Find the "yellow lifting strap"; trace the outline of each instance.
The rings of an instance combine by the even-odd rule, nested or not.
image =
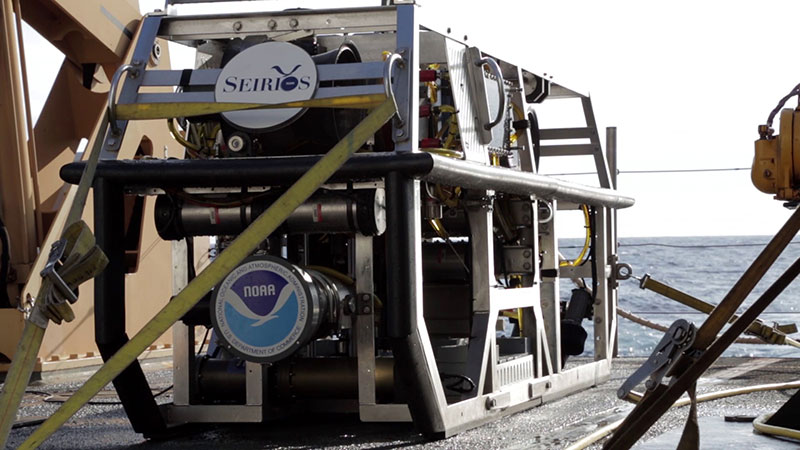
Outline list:
[[[114,355],[18,448],[31,449],[40,445],[97,393],[117,376],[161,335],[186,313],[208,292],[249,255],[300,205],[305,201],[343,165],[347,159],[395,114],[396,110],[393,100],[388,99],[373,111],[294,184],[244,231],[202,272],[163,308],[128,342]]]
[[[167,119],[179,117],[188,117],[234,111],[268,109],[291,108],[335,108],[370,109],[379,106],[387,97],[383,94],[367,94],[313,99],[276,104],[252,103],[185,102],[181,103],[142,103],[120,104],[115,106],[117,120],[136,120]]]
[[[81,283],[96,276],[107,265],[108,259],[95,244],[94,237],[86,224],[80,220],[102,147],[104,134],[108,124],[108,115],[106,111],[97,127],[92,148],[89,153],[87,164],[65,222],[66,226],[59,240],[54,243],[48,256],[48,261],[40,275],[43,279],[34,303],[27,312],[25,325],[0,395],[0,448],[4,448],[23,395],[32,374],[49,319],[57,323],[74,320],[74,314],[69,304],[78,300],[74,292]]]
[[[84,282],[92,279],[102,271],[108,263],[108,259],[95,243],[94,235],[84,221],[78,221],[66,228],[62,239],[55,242],[49,256],[48,263],[42,273],[43,281],[36,300],[25,323],[23,334],[18,344],[0,399],[0,444],[4,444],[16,417],[16,412],[30,378],[48,322],[52,321],[59,324],[63,321],[70,322],[76,317],[69,305],[77,300],[76,289]]]
[[[676,301],[704,313],[709,314],[713,311],[715,305],[713,305],[667,285],[652,278],[649,274],[645,274],[640,280],[640,288],[649,290]],[[791,345],[800,348],[799,342],[786,335],[797,332],[796,324],[777,325],[773,327],[760,320],[756,320],[747,328],[747,332],[760,338],[769,343],[781,345]],[[732,323],[738,319],[738,316],[734,314],[727,322]]]

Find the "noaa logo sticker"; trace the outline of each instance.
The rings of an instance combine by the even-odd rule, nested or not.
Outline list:
[[[265,42],[245,49],[230,60],[221,71],[215,86],[215,101],[222,103],[257,103],[274,104],[311,99],[316,91],[317,83],[317,69],[311,57],[303,48],[284,42]],[[269,109],[223,112],[222,116],[233,124],[246,129],[255,130],[269,129],[289,122],[302,112],[304,108],[288,108],[286,109]]]
[[[308,308],[307,295],[302,281],[288,267],[270,260],[252,260],[242,264],[227,276],[215,291],[212,315],[215,327],[223,341],[228,344],[231,350],[248,359],[266,361],[278,359],[294,351],[299,342],[308,322]]]

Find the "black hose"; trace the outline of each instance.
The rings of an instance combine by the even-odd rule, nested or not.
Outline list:
[[[590,219],[590,253],[591,267],[593,304],[597,299],[598,285],[599,285],[597,265],[596,238],[596,210],[594,207],[590,207],[589,211]]]
[[[191,282],[196,276],[195,262],[194,253],[194,241],[192,236],[185,237],[185,241],[187,248],[187,269],[188,281]]]
[[[528,112],[528,120],[530,124],[530,128],[532,141],[532,145],[536,169],[538,172],[541,150],[541,145],[540,130],[537,116],[533,108],[530,108]]]
[[[475,382],[469,377],[461,374],[452,374],[440,372],[439,374],[442,380],[447,379],[454,379],[457,381],[446,384],[445,387],[446,388],[453,391],[464,394],[469,393],[475,390],[476,386]]]

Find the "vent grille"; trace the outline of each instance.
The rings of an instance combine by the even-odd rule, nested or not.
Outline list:
[[[504,386],[533,378],[533,355],[529,355],[514,360],[503,363],[497,365],[497,373],[500,386]]]

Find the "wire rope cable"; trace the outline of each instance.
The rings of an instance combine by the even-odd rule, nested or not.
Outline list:
[[[655,174],[678,173],[697,173],[720,172],[743,171],[750,171],[751,167],[728,167],[724,168],[703,168],[693,169],[687,168],[665,169],[645,169],[623,170],[617,170],[617,174]],[[596,175],[596,172],[566,172],[562,173],[547,173],[541,174],[547,176],[568,176],[591,175]]]

